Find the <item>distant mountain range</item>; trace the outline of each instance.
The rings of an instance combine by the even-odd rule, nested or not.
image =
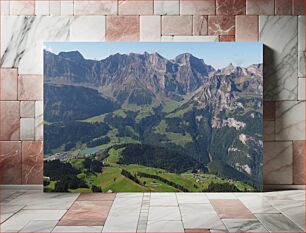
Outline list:
[[[62,52],[57,55],[44,50],[45,106],[45,120],[50,123],[46,128],[46,152],[50,154],[60,148],[64,150],[71,150],[81,144],[92,145],[93,141],[97,140],[97,135],[78,138],[75,131],[76,137],[65,142],[64,135],[60,143],[56,142],[59,138],[52,133],[55,127],[61,126],[65,128],[65,122],[69,122],[69,130],[71,131],[71,121],[75,121],[75,127],[81,128],[85,124],[104,124],[110,142],[121,142],[125,143],[136,142],[169,148],[191,157],[206,166],[215,161],[223,161],[217,165],[224,164],[230,166],[254,183],[261,183],[262,155],[262,115],[263,69],[262,64],[253,64],[246,68],[236,67],[231,64],[224,68],[217,70],[200,59],[188,53],[181,54],[172,60],[166,59],[157,53],[131,54],[114,54],[102,60],[86,60],[78,51]],[[63,130],[62,135],[70,133]]]

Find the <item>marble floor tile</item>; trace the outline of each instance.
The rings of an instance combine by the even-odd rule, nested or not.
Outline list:
[[[76,193],[43,193],[40,191],[32,191],[34,192],[29,192],[22,195],[10,201],[8,204],[17,205],[26,205],[25,209],[66,209],[70,208],[70,207],[80,194]]]
[[[262,197],[269,200],[292,200],[301,201],[305,201],[305,190],[291,190],[290,191],[286,191],[270,192],[264,193],[263,192]]]
[[[97,226],[104,225],[104,224],[106,220],[112,204],[112,201],[76,201],[71,207],[57,225],[66,226],[82,226],[86,225],[91,226]]]
[[[269,202],[259,197],[258,198],[250,197],[240,197],[239,200],[253,213],[281,213],[273,207]]]
[[[151,196],[150,202],[150,206],[177,206],[178,204],[177,200],[176,195],[175,193],[152,193]]]
[[[0,221],[1,223],[5,221],[13,215],[19,211],[25,206],[23,205],[13,205],[1,204],[0,207],[1,212],[0,217]]]
[[[206,204],[210,203],[207,197],[204,193],[177,193],[176,196],[177,196],[177,200],[179,204],[188,203],[208,203]]]
[[[26,225],[22,228],[20,232],[51,232],[53,230],[56,225],[58,221],[54,220],[53,221],[49,220],[35,220],[31,221]]]
[[[256,216],[260,222],[264,225],[265,228],[272,232],[303,232],[301,228],[300,228],[293,222],[283,215],[281,214],[256,214]]]
[[[297,16],[259,16],[259,41],[263,42],[265,46],[264,49],[264,57],[265,63],[264,78],[264,100],[297,100],[297,94],[298,56],[297,58],[298,42],[297,37],[298,33]]]
[[[103,226],[56,226],[53,230],[52,232],[57,233],[68,232],[75,233],[79,232],[86,233],[92,232],[93,233],[101,232],[103,228]]]
[[[179,15],[179,0],[165,0],[161,1],[154,1],[154,14],[157,15]]]
[[[19,231],[24,227],[31,221],[36,220],[58,220],[65,214],[66,210],[22,210],[17,213],[4,222],[1,226],[1,230],[4,232],[11,232]]]
[[[149,211],[148,221],[172,221],[177,220],[177,221],[181,220],[181,218],[180,211],[178,207],[151,207],[150,206]]]
[[[203,228],[195,229],[197,228],[187,229],[185,227],[185,233],[210,233],[210,230],[208,229],[201,229]]]
[[[206,194],[209,200],[210,199],[236,199],[235,195],[232,193],[206,193]]]
[[[214,210],[210,211],[204,209],[198,210],[200,209],[193,209],[195,210],[185,208],[181,208],[182,219],[183,223],[185,229],[190,229],[195,228],[200,229],[198,228],[206,229],[210,229],[215,227],[218,225],[222,225],[219,217],[215,211]]]
[[[249,220],[231,219],[224,219],[223,222],[229,231],[230,232],[270,232],[257,220]]]
[[[2,203],[2,200],[6,199],[18,191],[12,190],[1,190],[0,188],[0,200]]]
[[[298,77],[305,78],[306,78],[305,73],[305,55],[306,57],[305,48],[305,16],[298,16]]]
[[[218,214],[221,219],[256,219],[255,215],[250,212],[242,203],[240,200],[235,199],[229,200],[231,199],[213,199],[215,200],[210,200],[214,208]]]
[[[132,192],[134,193],[118,193],[116,194],[116,198],[142,198],[144,194],[142,193],[136,193]]]
[[[147,225],[146,233],[163,232],[168,232],[183,233],[184,231],[183,225],[181,221],[149,221]]]
[[[81,193],[78,198],[77,201],[113,201],[115,199],[116,195],[115,193]]]

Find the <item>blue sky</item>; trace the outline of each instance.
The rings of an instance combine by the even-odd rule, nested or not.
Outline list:
[[[245,67],[251,64],[263,63],[263,48],[262,43],[254,42],[237,42],[233,43],[219,42],[48,42],[44,44],[44,48],[56,54],[63,51],[74,51],[78,50],[85,58],[101,60],[115,53],[125,54],[134,53],[144,53],[145,51],[151,53],[156,52],[169,59],[173,59],[179,54],[188,52],[199,58],[203,58],[205,63],[211,65],[215,68],[222,68],[231,63],[234,65]]]

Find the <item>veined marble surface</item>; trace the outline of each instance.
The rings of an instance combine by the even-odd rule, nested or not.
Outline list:
[[[69,27],[70,19],[69,17],[37,16],[30,16],[26,17],[22,16],[3,16],[1,19],[1,67],[19,67],[18,74],[42,74],[43,72],[42,66],[43,62],[43,42],[50,41],[69,41]]]
[[[264,92],[264,100],[297,100],[297,85],[298,67],[297,48],[298,43],[297,16],[259,16],[259,23],[260,33],[259,37],[260,41],[264,43],[265,46],[264,51],[264,64],[265,62],[264,73],[265,78],[264,83],[265,87]]]
[[[305,16],[298,16],[298,77],[302,78],[306,78],[305,75],[305,55],[306,57],[305,48]]]

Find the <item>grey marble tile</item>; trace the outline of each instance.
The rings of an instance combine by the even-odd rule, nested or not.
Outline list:
[[[80,232],[84,233],[95,232],[93,233],[101,232],[103,228],[103,226],[56,226],[53,230],[52,232],[57,233],[65,232],[69,232],[73,233]]]
[[[293,182],[292,167],[293,169],[292,141],[286,142],[265,142],[264,151],[264,164],[263,168],[264,184],[292,184]]]
[[[265,75],[264,84],[265,85],[264,92],[264,100],[297,100],[297,80],[298,72],[297,49],[298,45],[297,20],[297,16],[260,16],[259,21],[260,33],[259,37],[260,41],[264,43],[265,46],[264,51],[264,77]]]
[[[196,42],[217,42],[219,41],[219,37],[217,36],[162,36],[161,39],[161,41],[166,42],[189,42],[187,41]]]
[[[53,220],[35,220],[28,222],[28,224],[23,227],[20,232],[51,232],[54,228],[58,222],[59,221]]]
[[[70,41],[105,41],[105,16],[76,16],[71,19],[70,24]]]
[[[232,219],[222,219],[223,222],[229,231],[230,232],[270,232],[257,220],[250,220]]]
[[[177,198],[175,193],[152,193],[151,195],[150,206],[178,206]]]
[[[179,15],[179,0],[165,0],[161,1],[154,1],[154,14],[159,15]]]
[[[178,193],[176,194],[177,198],[179,204],[189,204],[196,203],[201,204],[205,203],[208,204],[210,203],[207,197],[204,193]]]
[[[36,220],[58,220],[65,214],[66,210],[24,210],[24,209],[15,214],[7,220],[1,225],[1,230],[4,232],[11,232],[19,231],[24,227],[31,221]]]
[[[49,0],[36,0],[35,3],[35,15],[50,15],[50,4]]]
[[[276,111],[275,130],[275,134],[276,140],[305,140],[305,101],[277,101],[276,104]]]
[[[306,86],[306,82],[305,84],[306,78],[298,78],[298,100],[306,100],[305,92]]]
[[[305,55],[306,57],[305,48],[305,16],[298,16],[298,77],[305,78]]]
[[[183,225],[181,221],[149,221],[147,227],[146,232],[169,232],[184,233],[184,230]]]
[[[251,196],[253,197],[240,197],[239,200],[253,213],[280,213],[280,211],[274,208],[268,201],[263,199],[259,197],[255,198],[257,197]],[[260,232],[259,230],[258,232]]]
[[[293,222],[283,215],[281,214],[256,214],[256,216],[260,222],[264,225],[265,228],[272,232],[303,232],[301,228],[300,228]]]
[[[43,42],[50,41],[65,41],[69,40],[69,25],[70,19],[69,17],[51,16],[2,16],[1,21],[1,66],[10,68],[15,67],[19,67],[18,74],[42,74],[43,72],[42,68],[43,60]]]
[[[157,206],[155,207],[150,207],[149,210],[148,221],[177,221],[181,220],[181,218],[180,211],[178,207],[167,206],[165,207]]]
[[[43,140],[43,101],[36,101],[35,104],[35,140]]]
[[[23,205],[13,205],[1,204],[0,206],[1,212],[0,217],[0,221],[1,223],[5,221],[11,217],[13,215],[19,211],[25,206]]]
[[[298,201],[305,202],[305,190],[290,190],[286,191],[278,191],[272,192],[262,193],[262,197],[268,200],[285,200]]]

